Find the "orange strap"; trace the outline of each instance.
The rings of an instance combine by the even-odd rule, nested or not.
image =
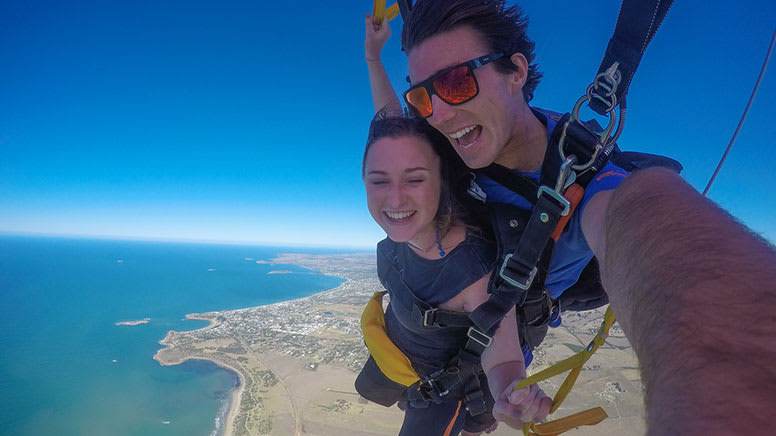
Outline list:
[[[581,201],[584,195],[584,188],[578,184],[575,183],[567,188],[563,196],[570,204],[570,210],[568,214],[564,216],[561,216],[551,236],[553,240],[557,241],[574,212],[576,207]]]

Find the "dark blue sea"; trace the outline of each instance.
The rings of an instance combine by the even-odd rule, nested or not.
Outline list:
[[[168,330],[190,330],[206,326],[206,322],[183,319],[186,313],[244,308],[307,296],[337,286],[344,281],[338,277],[324,276],[298,266],[258,264],[255,260],[269,260],[283,252],[325,253],[334,251],[286,248],[8,236],[0,236],[0,435],[60,436],[73,435],[220,435],[229,395],[237,382],[235,375],[206,361],[190,361],[179,366],[162,367],[152,358]],[[116,326],[115,322],[151,318],[148,323],[135,326]],[[292,270],[293,274],[266,274],[277,269]]]

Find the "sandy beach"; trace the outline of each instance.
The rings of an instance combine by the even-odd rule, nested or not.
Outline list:
[[[223,436],[229,436],[233,434],[233,424],[236,414],[240,407],[240,403],[245,385],[245,376],[243,372],[216,358],[181,357],[177,360],[172,360],[162,357],[160,351],[154,355],[154,359],[163,366],[169,366],[181,364],[187,360],[192,359],[206,360],[212,362],[222,368],[235,374],[238,379],[238,386],[231,392],[224,424]],[[203,317],[196,314],[187,314],[185,318],[189,319],[200,320],[209,322],[209,325],[197,330],[203,331],[212,328],[215,324],[215,319]],[[160,344],[165,345],[163,339]],[[174,332],[170,331],[167,336]]]

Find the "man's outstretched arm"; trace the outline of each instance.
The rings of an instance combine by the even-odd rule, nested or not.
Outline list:
[[[600,262],[602,279],[615,313],[638,357],[646,390],[647,425],[649,434],[659,435],[672,434],[771,434],[775,424],[771,417],[776,405],[776,249],[697,192],[673,172],[657,168],[642,171],[626,178],[616,190],[597,194],[587,206],[582,217],[584,233]]]

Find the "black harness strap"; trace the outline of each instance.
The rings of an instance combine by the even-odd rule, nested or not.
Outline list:
[[[496,163],[492,164],[477,171],[482,173],[506,188],[530,202],[532,204],[536,204],[537,198],[536,194],[539,189],[539,185],[532,180]]]
[[[671,7],[673,0],[623,0],[613,35],[609,42],[603,59],[598,71],[599,75],[605,73],[617,62],[620,79],[614,94],[615,98],[614,103],[623,101],[635,72],[646,49]],[[592,109],[603,116],[611,109],[609,90],[603,85],[592,90],[593,97],[589,104]]]
[[[407,19],[410,12],[412,8],[412,0],[397,0],[397,4],[399,5],[400,13],[404,22],[406,22]]]
[[[470,414],[475,415],[485,412],[487,408],[487,403],[483,392],[480,378],[483,373],[480,360],[481,352],[490,345],[490,337],[483,335],[477,336],[477,330],[472,327],[474,325],[468,313],[445,310],[433,307],[415,295],[411,288],[407,286],[392,262],[390,267],[381,271],[384,280],[401,286],[401,291],[391,293],[392,303],[397,303],[410,313],[416,322],[427,328],[442,327],[469,327],[469,338],[467,343],[445,367],[421,379],[417,389],[408,389],[408,399],[412,402],[428,402],[439,403],[443,401],[448,393],[459,385],[463,386],[465,405]]]
[[[400,273],[396,269],[392,263],[390,267],[382,271],[385,281],[401,286],[401,289],[391,293],[391,301],[400,304],[407,312],[411,313],[416,322],[425,327],[445,327],[449,326],[462,327],[469,327],[473,324],[469,318],[467,313],[436,308],[417,297],[410,287],[406,285]]]
[[[521,345],[527,345],[532,349],[543,339],[547,325],[554,313],[560,312],[556,302],[552,301],[544,285],[552,256],[554,244],[551,236],[561,216],[569,212],[569,203],[562,195],[567,185],[573,182],[585,187],[607,162],[610,153],[599,153],[593,165],[579,175],[575,172],[571,173],[571,179],[558,182],[563,162],[559,147],[561,136],[565,135],[565,151],[579,161],[585,162],[594,158],[600,137],[595,132],[601,130],[597,123],[568,123],[571,114],[551,113],[558,123],[551,136],[543,161],[539,185],[532,180],[502,166],[494,164],[479,171],[534,205],[527,223],[521,232],[516,246],[504,240],[499,239],[500,263],[489,284],[490,298],[474,310],[469,316],[476,326],[476,332],[487,337],[492,336],[503,318],[513,307],[517,307],[518,324],[520,328]],[[547,123],[545,113],[534,111],[535,115]],[[469,346],[478,348],[477,344],[472,344],[470,328]],[[510,236],[498,232],[499,238],[511,238]],[[509,251],[503,247],[515,247]]]

